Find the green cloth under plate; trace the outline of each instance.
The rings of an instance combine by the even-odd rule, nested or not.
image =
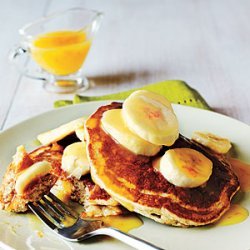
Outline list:
[[[166,97],[169,101],[173,103],[185,105],[206,109],[210,109],[210,107],[199,93],[199,92],[192,88],[186,83],[184,81],[176,80],[168,80],[159,82],[146,85],[140,88],[136,88],[126,91],[100,96],[87,96],[75,95],[73,100],[59,100],[54,103],[54,107],[60,107],[73,104],[77,104],[91,101],[108,100],[123,100],[127,98],[130,94],[136,90],[142,89],[151,91],[162,95]]]

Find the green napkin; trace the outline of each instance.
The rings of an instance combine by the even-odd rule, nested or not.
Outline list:
[[[166,97],[169,101],[173,103],[186,105],[206,109],[210,109],[209,105],[206,102],[200,94],[195,89],[191,88],[188,84],[183,81],[177,80],[168,80],[164,81],[146,85],[140,88],[135,88],[130,90],[117,93],[100,96],[87,96],[75,95],[72,101],[70,100],[59,100],[54,103],[54,107],[60,107],[68,105],[82,103],[91,101],[108,100],[123,100],[127,98],[130,94],[136,90],[142,89],[151,91],[162,95]]]

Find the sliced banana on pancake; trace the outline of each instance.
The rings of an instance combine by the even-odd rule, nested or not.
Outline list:
[[[144,90],[139,90],[131,94],[124,102],[122,111],[123,113],[123,117],[129,129],[140,137],[149,142],[153,144],[160,145],[164,145],[169,146],[173,144],[179,135],[179,128],[177,119],[174,113],[170,102],[165,98],[155,93]]]
[[[88,173],[89,173],[89,163],[87,157],[86,149],[86,145],[85,142],[76,142],[69,145],[64,149],[62,159],[62,163],[61,167],[69,176],[73,176],[79,179],[84,175]]]
[[[122,110],[120,109],[112,109],[114,110],[109,110],[104,113],[101,122],[103,129],[115,139],[120,144],[134,153],[148,156],[152,156],[159,152],[161,148],[161,146],[157,145],[155,145],[141,138],[131,131],[129,130],[124,121],[122,114]]]
[[[85,139],[84,130],[84,126],[82,126],[80,127],[75,130],[75,133],[79,140],[84,141]]]
[[[17,194],[22,195],[23,193],[30,183],[34,182],[37,179],[42,177],[40,176],[46,176],[44,175],[49,174],[52,168],[51,164],[47,161],[40,161],[42,162],[37,162],[32,165],[24,170],[18,175],[15,186],[15,191],[16,189]]]
[[[197,187],[205,183],[209,178],[212,173],[213,166],[212,161],[205,156],[200,152],[190,148],[173,148],[175,149],[170,149],[165,152],[160,161],[159,170],[162,174],[168,181],[176,186],[182,187],[189,188]]]
[[[230,141],[226,138],[221,137],[213,134],[212,133],[195,131],[192,136],[192,140],[193,140],[209,148],[215,152],[221,154],[226,154],[230,149],[232,145],[231,145]]]
[[[71,181],[72,180],[62,180],[58,179],[57,181],[50,191],[51,192],[61,200],[66,203],[69,203],[71,195],[73,189],[73,185]]]
[[[75,130],[79,128],[84,126],[84,123],[86,119],[85,117],[80,117],[82,118],[77,119],[62,125],[56,128],[42,133],[37,136],[37,139],[44,145],[50,144],[51,143],[56,142],[71,134],[75,132]]]

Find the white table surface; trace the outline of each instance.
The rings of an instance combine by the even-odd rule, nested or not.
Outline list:
[[[120,0],[97,0],[75,1],[45,0],[36,1],[32,0],[7,1],[1,1],[0,16],[1,39],[0,40],[0,130],[5,129],[25,119],[53,108],[53,101],[60,99],[72,99],[72,94],[62,95],[45,92],[42,87],[42,83],[22,76],[8,62],[8,54],[10,49],[19,42],[18,29],[26,23],[50,13],[72,7],[79,6],[99,10],[105,13],[102,25],[85,64],[85,72],[95,86],[86,91],[84,95],[98,95],[120,91],[167,79],[178,79],[185,80],[189,85],[198,90],[214,110],[250,124],[250,0],[208,0]]]

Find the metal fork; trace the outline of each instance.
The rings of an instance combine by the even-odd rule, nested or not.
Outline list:
[[[136,237],[111,227],[105,227],[101,221],[82,220],[77,212],[73,210],[59,199],[54,195],[54,194],[50,193],[44,196],[41,200],[35,203],[29,203],[28,205],[32,212],[48,226],[52,231],[56,233],[64,239],[70,241],[76,242],[85,240],[94,236],[101,235],[107,235],[115,238],[137,249],[150,250],[163,249]]]

